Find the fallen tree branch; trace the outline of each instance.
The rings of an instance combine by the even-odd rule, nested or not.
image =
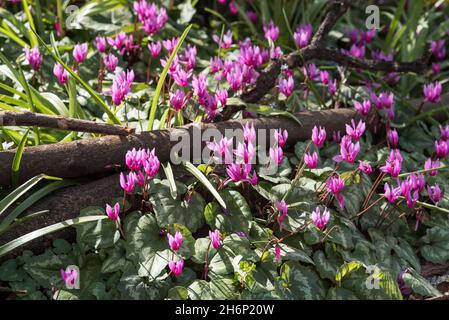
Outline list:
[[[112,135],[118,135],[125,136],[134,133],[134,129],[125,127],[92,121],[69,118],[61,116],[52,116],[36,113],[26,112],[22,113],[6,111],[7,112],[0,112],[0,126],[35,126],[70,131],[94,133]]]
[[[125,136],[105,136],[100,138],[79,140],[66,143],[59,143],[25,148],[22,156],[20,174],[20,181],[23,182],[36,175],[42,173],[63,178],[71,178],[99,174],[109,174],[125,168],[125,153],[132,148],[156,148],[156,153],[162,162],[169,161],[172,147],[177,144],[178,140],[170,138],[176,136],[188,139],[193,149],[193,129],[199,129],[203,132],[208,129],[218,129],[223,135],[226,129],[241,129],[245,123],[252,122],[256,130],[261,129],[271,130],[281,128],[287,130],[289,134],[288,143],[292,144],[298,141],[303,141],[310,138],[312,128],[316,125],[325,127],[330,135],[335,130],[345,131],[345,123],[358,116],[354,109],[338,109],[332,110],[296,113],[296,117],[301,121],[302,126],[292,119],[285,117],[273,117],[227,121],[215,123],[190,124],[184,127],[162,130],[158,130]],[[0,186],[6,187],[11,184],[11,168],[15,150],[0,151]],[[201,148],[206,144],[203,140]]]

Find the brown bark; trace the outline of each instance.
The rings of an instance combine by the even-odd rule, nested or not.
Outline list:
[[[59,143],[25,148],[21,161],[20,174],[20,181],[23,182],[40,173],[63,178],[72,178],[98,174],[106,174],[116,172],[123,169],[125,165],[124,161],[127,150],[134,148],[156,148],[156,153],[162,162],[168,161],[170,156],[170,150],[179,141],[170,141],[170,135],[178,133],[192,137],[193,124],[179,128],[152,131],[128,136],[108,136],[92,139],[87,139],[65,143]],[[222,133],[227,129],[234,129],[241,128],[247,122],[253,122],[256,129],[275,129],[279,128],[286,129],[289,134],[288,142],[293,143],[310,138],[312,128],[316,125],[325,127],[328,133],[332,134],[334,130],[345,130],[345,124],[358,115],[353,109],[339,109],[335,110],[317,111],[312,112],[308,111],[297,113],[296,117],[301,121],[302,127],[292,119],[285,117],[275,117],[227,121],[216,123],[204,123],[200,125],[202,131],[210,128],[217,129]],[[16,150],[0,151],[0,186],[8,187],[11,183],[11,166]]]
[[[134,129],[125,127],[92,121],[69,118],[61,116],[51,116],[35,113],[28,112],[20,113],[7,111],[5,112],[0,112],[0,126],[34,126],[57,129],[66,131],[70,131],[94,133],[112,135],[118,135],[125,136],[134,133]]]

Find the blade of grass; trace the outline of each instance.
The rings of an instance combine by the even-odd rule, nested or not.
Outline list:
[[[38,43],[37,39],[35,35],[35,26],[33,17],[29,9],[29,5],[27,0],[22,0],[23,9],[27,17],[27,19],[29,24],[30,30],[29,35],[31,48],[37,45]]]
[[[15,189],[18,185],[19,175],[20,165],[24,148],[28,140],[29,128],[25,133],[18,147],[13,160],[11,170],[12,184]]]
[[[168,162],[166,166],[162,165],[164,171],[168,181],[169,182],[170,192],[173,199],[176,199],[177,195],[177,189],[176,184],[171,166],[169,162]]]
[[[224,201],[218,192],[210,182],[198,168],[188,161],[183,161],[182,163],[186,170],[188,171],[200,181],[212,194],[223,208],[226,209],[226,205]]]
[[[189,32],[193,25],[189,25],[184,31],[179,40],[175,48],[169,58],[160,76],[153,98],[150,110],[148,126],[149,131],[153,130],[153,125],[155,117],[160,94],[163,86],[170,66],[173,60]]]
[[[36,230],[20,237],[1,246],[0,247],[0,257],[4,256],[13,250],[33,240],[46,235],[66,228],[70,226],[73,226],[85,223],[103,220],[109,218],[105,215],[103,216],[90,216],[82,217],[71,219],[58,223]]]

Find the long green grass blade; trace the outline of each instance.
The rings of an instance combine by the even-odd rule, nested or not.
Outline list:
[[[153,98],[152,102],[149,116],[148,129],[149,131],[153,130],[153,125],[156,113],[158,103],[160,94],[163,86],[170,66],[173,60],[176,55],[189,32],[193,25],[189,25],[184,31],[179,40],[175,48],[169,58],[160,76]]]
[[[20,165],[25,145],[26,145],[28,139],[29,129],[25,132],[25,133],[18,147],[14,157],[11,170],[12,184],[15,189],[18,186],[19,176]]]

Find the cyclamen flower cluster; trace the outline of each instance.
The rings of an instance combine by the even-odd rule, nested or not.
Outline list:
[[[155,154],[155,149],[150,150],[141,149],[137,150],[133,149],[126,153],[125,162],[130,172],[126,175],[123,173],[120,174],[120,184],[126,195],[127,194],[132,194],[136,185],[140,186],[144,191],[148,183],[157,173],[159,169],[160,165],[158,158]]]
[[[153,35],[157,33],[164,27],[168,20],[167,10],[163,7],[158,8],[155,3],[149,3],[144,0],[134,2],[134,9],[137,14],[139,20],[142,24],[142,29],[149,35]]]
[[[34,46],[31,50],[27,47],[24,48],[25,58],[34,71],[40,70],[39,69],[42,64],[43,60],[43,58],[39,50],[38,46]]]
[[[127,71],[123,71],[116,74],[111,87],[110,92],[114,105],[119,106],[130,92],[132,83],[134,79],[134,73],[132,69]]]

